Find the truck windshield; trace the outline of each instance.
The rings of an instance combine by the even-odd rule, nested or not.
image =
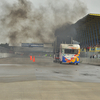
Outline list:
[[[78,50],[74,49],[66,49],[65,48],[64,53],[69,54],[78,54]]]

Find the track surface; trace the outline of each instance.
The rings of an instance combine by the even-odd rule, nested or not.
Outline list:
[[[67,81],[84,82],[100,82],[100,66],[89,65],[83,64],[76,65],[70,64],[71,65],[67,64],[63,64],[55,63],[52,62],[52,58],[36,58],[36,62],[31,62],[29,58],[8,58],[10,59],[6,58],[8,59],[3,59],[2,62],[6,61],[6,64],[0,64],[0,82],[14,82],[27,81],[42,80],[59,81]],[[14,63],[12,64],[7,64],[8,62],[11,63],[10,60]],[[18,63],[20,64],[17,64]]]
[[[52,58],[44,57],[36,57],[36,62],[32,62],[29,58],[21,57],[17,57],[12,58],[0,59],[0,100],[100,100],[100,66],[88,65],[84,64],[74,65],[63,64],[55,63],[52,62]]]

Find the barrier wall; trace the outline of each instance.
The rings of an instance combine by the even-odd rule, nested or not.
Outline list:
[[[10,57],[14,56],[14,54],[6,53],[0,53],[0,58],[3,58]]]
[[[100,65],[100,59],[94,58],[89,59],[91,58],[80,58],[80,62],[83,63],[89,64]]]

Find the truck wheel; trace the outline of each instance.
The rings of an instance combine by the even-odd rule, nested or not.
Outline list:
[[[75,64],[78,65],[78,63]]]
[[[55,63],[56,61],[57,60],[52,61]]]
[[[60,64],[62,64],[62,61],[60,61]]]

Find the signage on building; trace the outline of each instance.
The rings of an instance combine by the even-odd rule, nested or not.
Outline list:
[[[22,43],[22,45],[20,46],[25,47],[44,47],[44,44],[32,43]]]
[[[35,44],[33,44],[29,46],[33,47],[43,47],[43,45]]]
[[[100,50],[100,48],[96,48],[96,50]]]

